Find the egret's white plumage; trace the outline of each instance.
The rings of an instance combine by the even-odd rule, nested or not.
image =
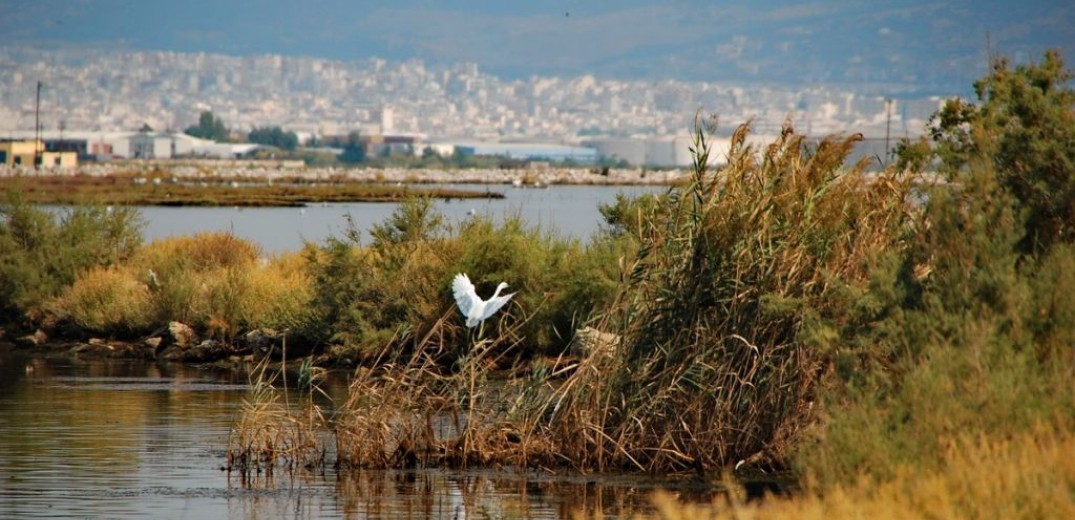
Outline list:
[[[512,298],[514,293],[503,295],[499,294],[508,287],[507,283],[501,282],[489,300],[483,300],[478,296],[474,286],[466,273],[456,274],[452,284],[453,295],[460,310],[466,318],[466,326],[472,328],[491,316]]]

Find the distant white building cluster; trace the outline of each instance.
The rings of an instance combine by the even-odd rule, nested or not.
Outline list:
[[[941,101],[936,97],[915,98],[906,92],[857,92],[828,86],[788,87],[731,85],[715,82],[601,80],[589,75],[572,78],[540,77],[507,81],[481,72],[474,63],[434,69],[417,60],[393,63],[377,59],[349,62],[270,55],[249,57],[161,52],[105,52],[88,49],[44,50],[0,47],[0,139],[12,139],[32,131],[38,118],[46,135],[63,134],[63,138],[86,135],[87,152],[127,157],[182,155],[229,156],[249,152],[234,146],[197,143],[180,132],[197,121],[201,111],[210,111],[230,127],[242,131],[274,125],[304,136],[363,134],[419,136],[428,145],[474,145],[510,147],[571,147],[592,149],[598,159],[622,160],[635,165],[688,165],[688,137],[696,113],[717,114],[724,132],[749,119],[758,134],[775,135],[786,119],[806,134],[861,133],[873,138],[918,136]],[[34,91],[37,81],[44,85],[39,109],[35,106]],[[155,132],[133,132],[147,126]]]
[[[261,146],[256,144],[244,143],[222,143],[201,139],[179,132],[163,132],[141,131],[134,132],[116,131],[68,131],[61,134],[58,130],[40,132],[40,138],[49,149],[59,149],[76,153],[79,157],[102,160],[117,158],[126,159],[168,159],[179,157],[225,159],[235,159],[249,156]],[[35,131],[20,130],[4,132],[2,140],[18,140],[29,141],[35,138]]]

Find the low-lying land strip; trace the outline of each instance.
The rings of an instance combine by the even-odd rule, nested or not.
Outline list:
[[[0,168],[0,191],[18,191],[31,204],[93,204],[191,206],[299,206],[311,203],[346,202],[396,202],[414,196],[441,198],[501,198],[502,194],[476,188],[433,186],[427,185],[505,184],[521,187],[545,187],[551,185],[608,185],[671,184],[681,181],[684,174],[678,170],[648,172],[642,169],[617,170],[572,168],[488,169],[445,170],[393,168],[311,168],[278,161],[228,161],[193,160],[189,161],[124,161],[83,165],[74,170],[37,170],[30,168]]]
[[[437,198],[501,198],[502,194],[488,191],[362,182],[343,179],[312,181],[299,178],[270,182],[247,177],[232,177],[218,176],[203,178],[158,174],[149,176],[126,174],[98,176],[78,175],[45,175],[0,177],[0,191],[18,191],[29,203],[44,204],[102,204],[158,206],[301,206],[311,203],[344,202],[397,202],[411,197],[422,196]]]

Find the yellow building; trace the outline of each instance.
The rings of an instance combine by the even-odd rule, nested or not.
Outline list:
[[[38,165],[48,168],[73,168],[78,166],[77,152],[68,152],[46,151],[43,141],[8,140],[0,142],[0,164],[11,167],[16,166],[24,166],[29,167],[35,165],[35,157],[40,159]]]

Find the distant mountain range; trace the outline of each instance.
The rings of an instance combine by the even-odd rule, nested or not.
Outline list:
[[[1058,48],[1070,62],[1075,51],[1075,3],[1068,1],[1001,2],[997,1],[825,1],[802,3],[778,1],[706,2],[699,0],[645,1],[641,0],[532,2],[400,0],[391,4],[340,0],[223,2],[204,0],[165,3],[133,0],[0,0],[0,43],[41,48],[72,45],[122,49],[220,53],[234,55],[275,54],[349,60],[377,57],[393,60],[420,59],[434,65],[470,61],[506,79],[533,76],[575,76],[586,74],[619,79],[668,79],[799,84],[895,85],[912,86],[921,93],[964,91],[986,71],[988,47],[1017,61],[1038,60],[1046,48]]]

